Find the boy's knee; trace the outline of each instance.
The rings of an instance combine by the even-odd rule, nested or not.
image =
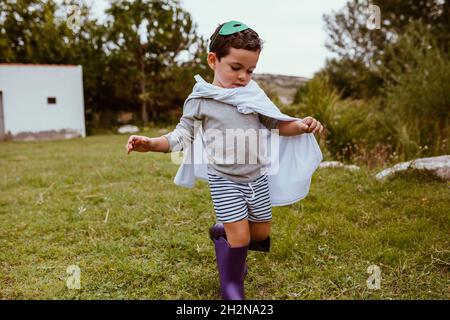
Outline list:
[[[228,223],[224,224],[226,235],[230,246],[235,247],[239,247],[248,245],[250,243],[251,237],[249,226],[247,220],[244,220],[236,222]]]
[[[239,230],[234,230],[227,232],[227,238],[230,245],[230,246],[235,247],[240,247],[244,246],[249,245],[251,239],[250,232],[247,230],[241,230],[237,229]]]
[[[249,245],[251,238],[251,237],[249,232],[242,231],[244,232],[236,232],[228,238],[231,246],[245,246]]]
[[[270,234],[271,229],[271,225],[269,221],[268,223],[250,223],[250,227],[251,239],[253,241],[262,241],[268,238]]]
[[[269,236],[271,234],[267,233],[262,234],[252,235],[251,238],[252,241],[260,242],[266,240]]]

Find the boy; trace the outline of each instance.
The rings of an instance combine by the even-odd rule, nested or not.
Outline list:
[[[225,163],[215,158],[208,165],[208,181],[218,223],[210,229],[210,235],[214,242],[221,289],[222,299],[244,299],[244,278],[247,270],[245,261],[248,249],[267,251],[270,244],[269,238],[272,215],[267,173],[260,174],[263,166],[260,155],[250,148],[243,150],[246,159],[257,159],[256,163]],[[324,127],[316,120],[309,116],[301,120],[281,121],[256,113],[242,113],[234,106],[212,99],[198,98],[188,100],[184,105],[182,118],[173,132],[157,138],[149,138],[141,136],[130,136],[126,147],[128,152],[137,151],[171,152],[175,150],[185,150],[187,144],[194,137],[194,122],[200,120],[205,131],[214,130],[224,133],[234,129],[259,130],[261,122],[267,129],[276,129],[281,136],[292,136],[307,133],[321,133]],[[262,41],[256,32],[243,23],[236,21],[231,21],[219,26],[211,36],[207,61],[214,74],[213,86],[226,89],[244,87],[251,81],[253,71],[256,67],[262,47]],[[207,143],[207,150],[214,147],[212,143]]]

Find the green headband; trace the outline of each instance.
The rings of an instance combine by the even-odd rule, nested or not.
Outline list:
[[[219,31],[214,37],[211,41],[209,46],[210,52],[212,47],[212,46],[217,37],[218,34],[226,36],[229,35],[248,29],[250,28],[245,24],[241,22],[237,21],[230,21],[223,24]]]

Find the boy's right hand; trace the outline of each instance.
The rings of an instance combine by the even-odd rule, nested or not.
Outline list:
[[[128,155],[131,151],[146,152],[147,152],[151,150],[151,145],[152,143],[150,138],[143,136],[142,136],[133,135],[129,137],[126,147],[127,153]]]

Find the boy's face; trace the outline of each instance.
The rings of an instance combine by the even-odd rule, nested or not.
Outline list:
[[[230,48],[230,51],[228,55],[218,60],[216,54],[212,52],[208,53],[208,64],[214,71],[214,79],[213,84],[220,87],[227,88],[233,88],[247,85],[251,80],[253,71],[256,67],[259,57],[260,51],[252,51],[241,49]]]

